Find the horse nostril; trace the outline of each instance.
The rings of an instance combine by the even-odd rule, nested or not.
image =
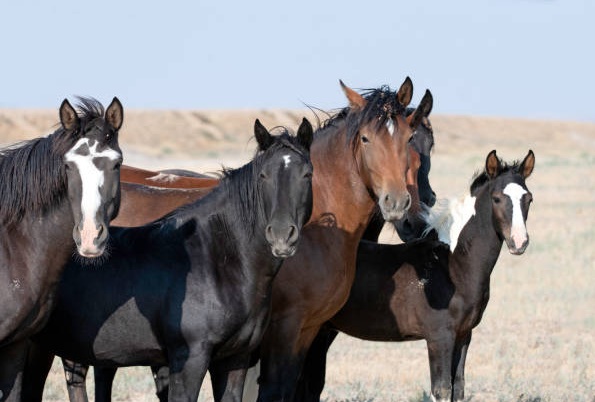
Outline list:
[[[291,225],[289,229],[289,232],[287,240],[288,240],[289,244],[297,239],[297,229],[295,225]]]
[[[404,209],[407,210],[410,208],[412,202],[411,197],[408,193],[405,200],[405,204]]]
[[[268,225],[265,230],[265,237],[269,243],[272,239],[272,234],[273,236],[272,230],[272,226],[270,225]]]

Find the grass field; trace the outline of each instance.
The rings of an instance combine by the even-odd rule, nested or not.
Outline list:
[[[524,256],[511,256],[504,247],[492,276],[491,299],[482,322],[474,333],[466,365],[466,401],[485,401],[595,401],[595,124],[520,120],[455,116],[434,116],[433,122],[437,144],[432,159],[431,183],[439,197],[460,196],[466,191],[473,173],[482,167],[487,153],[494,148],[507,161],[524,157],[530,148],[536,153],[536,167],[527,183],[535,198],[527,221],[531,242]],[[220,163],[235,167],[250,158],[254,144],[248,140],[254,117],[260,117],[266,126],[285,124],[295,127],[302,111],[185,112],[179,111],[151,113],[138,111],[127,114],[121,141],[127,163],[143,167],[182,167],[205,171],[218,169]],[[340,335],[330,351],[326,387],[323,397],[325,401],[429,401],[429,371],[424,342],[394,344],[365,342]],[[0,133],[0,143],[39,135],[57,121],[53,111],[0,111]],[[114,390],[114,401],[154,401],[152,378],[147,368],[127,368],[119,371]],[[67,400],[60,364],[55,362],[43,400],[54,401]],[[206,380],[200,400],[209,400],[209,384]],[[382,241],[395,242],[397,237],[386,230]],[[144,114],[153,116],[150,123],[144,122]]]

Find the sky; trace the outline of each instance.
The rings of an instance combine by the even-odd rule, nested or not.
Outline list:
[[[453,0],[280,1],[175,0],[159,1],[11,0],[0,4],[0,108],[58,108],[64,97],[72,100],[75,95],[93,96],[107,105],[116,95],[127,109],[219,109],[302,108],[307,104],[327,111],[347,105],[338,79],[355,89],[375,88],[385,84],[396,90],[408,75],[414,83],[413,105],[420,101],[426,87],[434,95],[434,113],[595,122],[595,106],[592,98],[595,92],[595,0]]]

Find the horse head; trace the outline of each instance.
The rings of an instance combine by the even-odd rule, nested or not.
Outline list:
[[[73,238],[80,256],[92,258],[100,256],[105,249],[108,238],[108,226],[110,221],[117,216],[120,202],[120,168],[122,161],[122,153],[118,143],[118,133],[123,121],[123,109],[119,100],[115,97],[104,113],[101,104],[93,99],[81,98],[80,114],[72,107],[68,100],[64,100],[60,108],[60,121],[65,132],[75,140],[74,145],[64,154],[64,164],[67,178],[68,194],[74,219]]]
[[[309,155],[309,151],[313,136],[313,130],[311,124],[304,118],[295,137],[287,135],[274,136],[256,119],[254,131],[260,150],[265,158],[259,166],[258,175],[259,185],[263,196],[264,212],[267,223],[265,230],[265,237],[270,246],[274,256],[284,258],[292,256],[296,251],[300,233],[303,226],[309,219],[312,211],[312,174],[313,170]]]

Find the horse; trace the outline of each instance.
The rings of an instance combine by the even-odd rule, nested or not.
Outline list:
[[[96,99],[79,98],[78,112],[66,98],[59,107],[60,125],[52,134],[10,146],[0,151],[0,295],[0,400],[20,400],[22,373],[28,339],[43,327],[52,308],[54,293],[64,265],[75,249],[82,258],[93,259],[102,256],[107,242],[109,222],[118,212],[120,198],[119,173],[122,155],[118,142],[118,133],[123,121],[123,107],[116,97],[106,110]]]
[[[313,127],[304,119],[295,138],[285,133],[273,137],[257,119],[254,128],[259,150],[251,162],[236,170],[226,170],[218,186],[200,200],[185,206],[148,225],[130,228],[111,227],[110,257],[88,270],[81,270],[77,260],[69,261],[61,282],[54,311],[46,327],[33,340],[61,356],[87,364],[110,367],[130,365],[169,365],[169,400],[196,400],[207,368],[217,372],[212,381],[217,399],[238,397],[225,392],[226,385],[238,381],[241,393],[243,367],[247,365],[251,350],[258,344],[270,313],[271,286],[283,260],[296,252],[302,227],[309,219],[312,209],[312,166],[309,155]],[[99,291],[105,284],[110,292]]]
[[[152,171],[127,165],[123,165],[121,169],[121,181],[123,182],[140,184],[153,187],[166,188],[211,188],[219,184],[219,179],[185,170],[174,170]]]
[[[522,162],[503,163],[492,150],[487,156],[484,170],[473,179],[468,195],[462,200],[445,200],[425,214],[429,225],[427,231],[434,230],[445,246],[439,247],[431,237],[396,246],[362,241],[358,251],[356,278],[348,300],[341,310],[330,320],[318,339],[318,343],[310,349],[308,371],[304,370],[300,383],[301,395],[300,401],[319,401],[324,385],[327,350],[338,331],[363,340],[390,342],[426,340],[429,357],[432,399],[443,401],[462,401],[464,397],[464,365],[473,330],[479,324],[489,299],[490,277],[504,243],[513,255],[521,255],[530,243],[525,221],[533,198],[525,182],[533,171],[535,160],[534,153],[530,150]]]
[[[411,107],[406,108],[407,121],[414,130],[414,133],[408,147],[409,157],[409,167],[407,171],[407,186],[412,199],[412,203],[404,218],[391,222],[402,241],[408,241],[420,237],[425,228],[425,223],[421,216],[422,209],[421,204],[431,207],[435,204],[436,196],[429,182],[429,174],[431,167],[431,152],[434,146],[434,140],[433,129],[429,118],[433,105],[433,96],[427,89],[421,103],[423,110]],[[377,206],[374,214],[362,236],[362,240],[377,241],[385,222]],[[414,116],[422,121],[413,121]]]
[[[136,226],[147,223],[169,212],[174,208],[204,196],[211,189],[205,188],[195,188],[192,182],[184,183],[179,187],[189,187],[182,189],[161,189],[159,183],[148,186],[139,183],[145,183],[144,179],[167,173],[192,177],[207,177],[198,173],[177,169],[154,172],[138,169],[143,175],[131,176],[124,173],[128,167],[122,166],[122,206],[118,217],[112,224],[123,226]],[[420,201],[430,206],[434,203],[435,195],[429,183],[428,177],[430,168],[429,159],[434,142],[432,128],[428,118],[431,111],[433,100],[430,90],[426,90],[421,103],[423,109],[418,109],[410,107],[406,108],[407,123],[413,128],[413,136],[408,146],[409,164],[406,177],[408,190],[413,201],[405,217],[397,222],[408,221],[403,224],[404,230],[397,233],[410,233],[421,220],[417,216],[421,210]],[[71,401],[86,401],[85,379],[88,367],[63,359],[63,365],[66,373],[68,389]],[[117,368],[96,367],[94,371],[95,375],[95,401],[106,401],[111,399],[111,388]],[[157,394],[161,400],[167,400],[167,368],[153,367],[153,373],[157,388]],[[47,357],[46,369],[40,376],[46,376],[51,364],[51,358]],[[382,226],[384,221],[378,211]],[[129,167],[130,172],[138,168]],[[401,227],[399,223],[394,223],[397,228]],[[370,230],[371,221],[366,233]]]
[[[405,119],[405,109],[411,101],[413,86],[408,76],[397,92],[381,87],[361,94],[341,84],[350,105],[328,120],[318,132],[317,141],[313,142],[312,158],[316,171],[314,183],[314,208],[311,223],[304,231],[304,238],[298,254],[284,262],[284,268],[273,284],[273,306],[271,322],[267,328],[257,356],[260,360],[259,401],[290,400],[293,396],[306,352],[320,327],[338,311],[346,301],[354,278],[357,246],[378,202],[385,221],[402,219],[412,202],[406,187],[407,145],[414,131]],[[339,147],[337,143],[347,143],[350,147]],[[420,104],[418,109],[424,110],[426,105]]]
[[[436,201],[436,195],[429,182],[429,174],[431,167],[430,157],[434,144],[433,128],[429,119],[433,103],[433,99],[430,91],[426,90],[424,98],[428,97],[428,102],[422,101],[426,108],[417,115],[422,117],[421,123],[417,127],[409,144],[409,167],[407,173],[407,186],[413,201],[405,217],[392,223],[401,240],[407,242],[421,237],[428,224],[423,217],[425,208],[434,206]],[[300,401],[319,400],[324,384],[325,375],[326,355],[338,332],[332,329],[328,325],[324,325],[312,343],[305,359],[301,377],[297,387],[295,399]],[[362,237],[362,241],[377,242],[380,233],[385,223],[377,207],[375,212]],[[416,109],[409,106],[406,110],[407,119],[411,126],[416,123],[411,121]],[[353,287],[357,287],[362,280],[361,276],[366,275],[358,268]],[[254,399],[254,396],[247,394],[246,399]],[[317,391],[310,391],[313,387]],[[364,278],[363,283],[368,283]],[[159,378],[155,372],[155,378]]]

